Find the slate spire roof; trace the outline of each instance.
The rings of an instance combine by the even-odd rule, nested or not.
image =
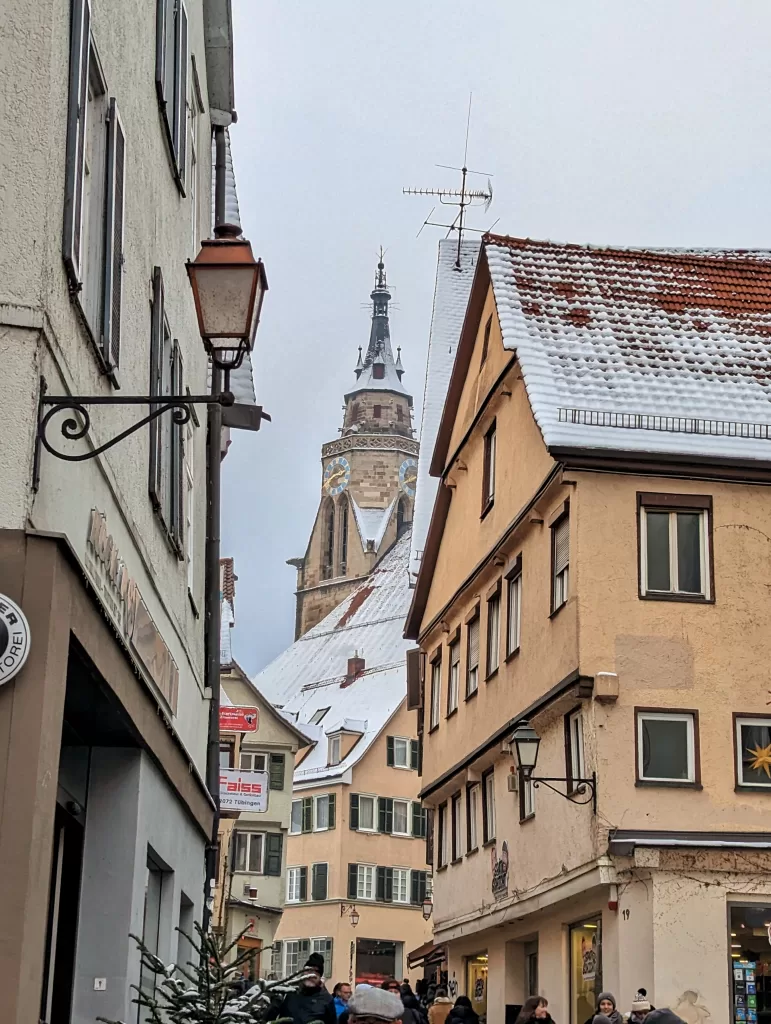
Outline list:
[[[369,342],[363,360],[360,349],[358,362],[355,368],[356,384],[346,395],[346,400],[353,395],[363,391],[387,391],[405,395],[411,403],[411,399],[400,380],[404,372],[400,357],[397,363],[394,359],[390,338],[389,307],[391,295],[388,289],[386,273],[381,251],[381,257],[377,265],[374,287],[370,296],[372,303],[372,316]]]

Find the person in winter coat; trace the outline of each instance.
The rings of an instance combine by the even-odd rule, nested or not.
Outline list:
[[[452,1000],[447,996],[447,989],[442,986],[437,988],[436,995],[428,1013],[429,1024],[444,1024],[453,1006]]]
[[[342,982],[338,982],[334,987],[333,992],[333,999],[338,1019],[347,1009],[347,1005],[351,997],[352,992],[350,984]]]
[[[617,1008],[615,997],[609,992],[601,992],[598,998],[595,1013],[586,1022],[586,1024],[593,1024],[596,1020],[597,1016],[603,1014],[607,1017],[611,1024],[623,1024],[623,1019]]]
[[[424,1018],[417,1001],[414,996],[406,995],[402,994],[403,986],[394,978],[389,978],[384,981],[381,986],[382,989],[400,998],[404,1007],[402,1019],[402,1024],[424,1024]],[[413,1000],[414,1006],[409,1004],[409,1000]]]
[[[405,1009],[405,1014],[412,1014],[413,1020],[418,1024],[428,1024],[428,1019],[427,1014],[416,995],[414,995],[411,991],[405,994],[403,990],[401,998]],[[406,1024],[407,1016],[405,1016],[402,1024]]]
[[[655,1009],[647,998],[647,992],[644,988],[640,988],[636,994],[631,1006],[631,1011],[628,1018],[629,1024],[643,1024],[647,1019],[651,1011]]]
[[[597,1013],[593,1018],[593,1024],[611,1024],[610,1018],[603,1013]]]
[[[667,1008],[663,1008],[652,1011],[645,1019],[645,1024],[686,1024],[681,1018],[671,1010]]]
[[[546,1024],[554,1024],[548,1009],[548,1002],[544,997],[536,996],[531,996],[525,1002],[516,1020],[515,1024],[528,1024],[532,1021],[542,1021]]]
[[[305,964],[305,969],[310,973],[298,989],[288,994],[278,1006],[274,1006],[269,1013],[267,1019],[272,1020],[283,1018],[290,1018],[294,1024],[337,1024],[337,1014],[333,997],[325,988],[323,984],[324,961],[320,953],[312,953]]]
[[[456,999],[455,1004],[448,1016],[446,1024],[479,1024],[479,1017],[473,1009],[471,1001],[467,996],[461,995]]]

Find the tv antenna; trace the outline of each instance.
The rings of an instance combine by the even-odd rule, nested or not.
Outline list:
[[[464,230],[484,232],[474,228],[467,227],[465,221],[467,208],[475,206],[483,206],[485,211],[489,210],[493,197],[493,191],[490,179],[493,175],[484,172],[472,170],[467,167],[467,158],[471,113],[472,96],[470,92],[467,119],[463,163],[462,167],[440,164],[435,166],[461,172],[461,189],[421,188],[403,188],[403,195],[429,196],[438,198],[440,205],[457,206],[458,211],[451,224],[435,222],[431,219],[436,207],[433,207],[418,233],[418,237],[425,226],[434,226],[448,229],[448,237],[455,230],[458,234],[458,245],[455,266],[457,270],[461,270],[461,248]],[[467,177],[472,174],[487,177],[487,189],[471,189],[467,187]]]

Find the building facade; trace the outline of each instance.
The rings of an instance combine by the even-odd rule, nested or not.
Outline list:
[[[401,629],[409,603],[408,564],[418,445],[412,438],[411,399],[403,387],[400,357],[394,359],[390,343],[385,270],[381,260],[372,294],[372,327],[366,355],[360,353],[353,386],[347,394],[341,439],[322,446],[322,498],[305,557],[298,561],[298,640],[255,678],[254,683],[311,741],[298,755],[293,784],[284,912],[277,934],[272,972],[281,977],[302,966],[311,950],[323,953],[329,981],[370,980],[406,974],[406,954],[431,936],[421,910],[431,879],[425,863],[425,816],[417,799],[419,751],[413,716],[406,711],[406,649]]]
[[[445,946],[449,981],[494,1021],[535,993],[547,996],[555,1020],[584,1024],[601,989],[614,991],[623,1009],[643,986],[656,1006],[669,1006],[685,1021],[762,1019],[768,1004],[771,839],[765,828],[771,726],[764,670],[769,644],[763,616],[769,529],[766,383],[771,269],[766,254],[708,251],[673,253],[591,248],[486,236],[481,248],[432,456],[431,471],[439,483],[407,624],[407,635],[419,641],[425,672],[410,681],[423,741],[422,800],[431,813],[430,852],[434,865],[434,941]],[[527,722],[541,741],[531,780],[520,771],[515,740]]]
[[[12,0],[5,5],[0,84],[2,206],[0,210],[0,448],[0,591],[18,605],[30,625],[29,653],[24,668],[0,687],[0,1007],[8,1024],[91,1022],[97,1017],[136,1019],[129,985],[151,986],[129,932],[139,935],[168,962],[188,954],[176,926],[189,931],[202,912],[205,849],[213,823],[213,804],[204,785],[208,707],[204,690],[203,591],[205,426],[174,424],[168,414],[88,461],[61,461],[36,444],[41,396],[196,395],[206,392],[207,364],[184,266],[210,231],[212,124],[229,125],[233,108],[231,22],[228,2],[159,3],[139,18],[133,6],[106,0],[71,0],[34,6]],[[92,407],[89,429],[60,429],[71,411],[53,418],[46,437],[54,448],[81,459],[145,415],[148,407]]]

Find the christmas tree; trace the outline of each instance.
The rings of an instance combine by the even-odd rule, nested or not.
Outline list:
[[[241,976],[241,968],[254,954],[250,949],[228,962],[227,958],[242,935],[226,946],[211,932],[205,933],[196,925],[197,941],[186,935],[198,958],[185,964],[166,964],[148,949],[137,936],[131,936],[139,947],[143,972],[154,975],[157,981],[151,993],[135,988],[138,996],[132,1001],[147,1011],[145,1019],[154,1024],[252,1024],[266,1021],[270,1010],[279,1004],[284,997],[296,989],[308,975],[308,971],[302,971],[282,981],[267,982],[261,979],[242,995],[237,990],[237,981]],[[125,1024],[99,1017],[103,1024]],[[290,1023],[286,1018],[279,1018],[275,1024]]]

